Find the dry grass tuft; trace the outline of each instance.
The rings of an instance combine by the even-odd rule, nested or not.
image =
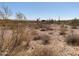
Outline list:
[[[46,46],[40,45],[36,45],[28,52],[31,52],[27,54],[29,55],[36,56],[53,56],[53,52],[52,49]]]
[[[73,35],[69,35],[66,39],[67,44],[73,46],[79,46],[79,36],[74,34]]]
[[[77,29],[77,26],[72,26],[72,29]]]
[[[41,31],[52,31],[54,29],[52,28],[48,25],[42,25],[40,32]]]
[[[47,31],[47,29],[45,28],[41,28],[40,32],[41,31]]]
[[[66,26],[62,25],[61,24],[60,35],[65,35],[67,30],[68,29],[64,27]]]
[[[49,44],[50,42],[50,37],[47,35],[39,35],[33,38],[35,39],[32,40],[42,40],[42,44],[45,45]]]

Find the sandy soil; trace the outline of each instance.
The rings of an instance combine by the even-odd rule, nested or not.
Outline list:
[[[67,25],[64,26],[68,26],[67,27],[65,31],[66,34],[64,35],[60,35],[60,32],[63,31],[63,27],[60,26],[62,25],[53,24],[49,25],[49,29],[50,28],[53,30],[49,30],[41,31],[41,27],[40,29],[34,29],[27,27],[22,31],[24,31],[22,35],[20,35],[20,39],[23,34],[23,37],[20,41],[19,39],[20,45],[19,46],[11,47],[15,45],[16,39],[12,39],[13,35],[13,30],[5,30],[4,33],[3,38],[4,38],[4,43],[3,41],[3,40],[0,40],[1,43],[2,41],[3,43],[1,45],[0,43],[1,48],[2,48],[0,52],[1,52],[0,55],[16,55],[14,56],[19,55],[25,55],[23,56],[29,55],[27,56],[31,55],[29,56],[33,55],[38,56],[38,55],[42,56],[45,55],[50,56],[48,55],[53,56],[75,56],[79,55],[79,46],[75,46],[69,45],[67,44],[66,39],[68,35],[73,35],[74,33],[77,37],[79,34],[79,29],[78,28],[76,29],[72,29],[71,26]],[[3,39],[2,38],[1,33],[3,31],[0,31],[0,39]],[[45,43],[46,41],[47,39],[49,42],[50,43]],[[36,37],[37,37],[37,40],[33,39]],[[28,42],[28,47],[27,45]],[[14,35],[16,35],[15,33]],[[39,37],[41,38],[38,38]]]

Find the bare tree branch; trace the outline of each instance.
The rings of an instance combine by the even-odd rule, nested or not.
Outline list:
[[[19,20],[26,20],[26,17],[23,13],[19,12],[17,13],[16,14],[16,19]]]
[[[12,14],[11,10],[6,6],[2,6],[0,9],[0,18],[2,18],[4,20],[8,19]]]

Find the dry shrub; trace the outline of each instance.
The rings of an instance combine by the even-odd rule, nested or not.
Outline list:
[[[49,30],[50,31],[54,29],[50,28],[41,28],[40,32],[41,31],[48,31]]]
[[[48,25],[47,30],[51,31],[54,30],[51,26]]]
[[[34,56],[53,56],[53,51],[50,47],[41,45],[34,45],[36,46],[32,47],[33,48],[27,51],[28,52],[27,55]]]
[[[66,34],[63,30],[62,32],[61,30],[60,35],[65,35]]]
[[[42,44],[45,45],[49,44],[50,42],[50,37],[47,35],[39,35],[33,38],[35,39],[32,40],[42,40]]]
[[[2,53],[2,55],[10,55],[8,54],[12,52],[10,51],[13,51],[18,45],[18,41],[20,44],[20,42],[17,38],[17,32],[14,30],[5,30],[4,32],[3,39],[4,37],[3,42],[3,44],[1,49]]]
[[[50,35],[54,33],[49,33]]]
[[[49,40],[50,42],[50,37],[46,35],[44,35],[39,38],[42,40],[43,40],[43,44],[46,45],[50,43]]]
[[[27,27],[23,28],[20,28],[20,30],[18,32],[17,44],[18,42],[20,46],[22,43],[20,43],[25,41],[27,44],[26,45],[28,45],[28,43],[32,40],[35,35],[37,35],[36,31],[32,30],[34,29],[31,30],[31,29]],[[23,44],[25,44],[24,42]]]
[[[0,29],[0,43],[1,41],[0,46],[0,55],[14,55],[19,52],[21,52],[19,51],[23,49],[27,49],[27,48],[29,45],[29,43],[37,33],[36,32],[36,31],[30,29],[25,27],[20,27],[17,29],[18,28],[12,29],[7,29],[7,28],[3,30],[4,29]],[[1,32],[1,30],[2,30],[2,31]],[[3,32],[3,33],[2,34],[2,32]]]
[[[27,49],[23,49],[19,51],[21,52],[15,54],[16,56],[20,55],[21,56],[53,56],[54,55],[53,51],[50,47],[37,44],[34,45],[34,43],[31,44],[33,45],[28,48],[30,49],[25,50]]]
[[[52,31],[54,29],[52,28],[48,25],[43,24],[40,31]]]
[[[40,32],[41,31],[46,31],[48,29],[44,28],[41,28]]]
[[[72,26],[72,29],[77,29],[77,26]]]
[[[66,39],[67,44],[70,45],[75,46],[79,46],[79,36],[75,34],[71,35],[69,35]]]
[[[40,36],[38,35],[33,38],[34,41],[39,40],[40,40]]]
[[[68,28],[68,26],[65,26],[65,28]]]
[[[66,29],[63,23],[61,26],[60,33],[60,35],[65,35],[67,30],[67,27]]]
[[[2,54],[2,55],[6,55],[12,48],[15,40],[16,39],[12,40],[12,30],[5,30],[3,36],[3,42],[1,43],[3,43],[1,48]]]
[[[22,34],[17,42],[19,43],[19,45],[14,47],[14,49],[10,55],[15,55],[20,52],[20,51],[24,49],[27,50],[29,48],[29,44],[30,42],[36,34],[36,31],[28,29],[27,27],[25,30],[21,31],[22,33],[20,34]],[[21,55],[20,53],[19,55]]]
[[[42,46],[40,44],[37,44],[36,40],[34,40],[34,42],[31,45],[28,46],[28,48],[26,48],[27,46],[25,45],[26,41],[23,42],[21,42],[22,44],[16,47],[9,55],[32,55],[32,56],[35,55],[38,56],[39,54],[40,56],[44,56],[45,55],[49,56],[50,55],[54,54],[52,53],[52,50],[49,48],[48,47],[43,47],[46,46],[44,44],[48,44],[48,42],[46,42],[50,40],[47,35],[37,36],[41,38],[39,40],[41,40],[43,44],[42,44]],[[33,46],[32,49],[30,50],[31,46]],[[30,42],[29,43],[32,42],[32,40],[30,40]],[[32,36],[31,39],[33,38]],[[30,32],[33,33],[33,32]],[[44,36],[42,37],[42,36]],[[30,35],[31,35],[31,34]],[[34,37],[35,38],[35,37]],[[29,38],[30,39],[30,38]],[[35,42],[36,42],[36,43]],[[24,43],[24,44],[23,43]],[[44,46],[43,45],[44,45]],[[38,51],[38,52],[37,52]]]

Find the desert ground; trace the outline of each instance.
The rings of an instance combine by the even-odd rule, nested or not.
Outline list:
[[[38,22],[35,26],[35,24],[28,25],[24,25],[20,23],[19,23],[15,26],[10,25],[12,24],[5,26],[6,25],[2,25],[4,26],[0,25],[0,55],[3,56],[78,56],[79,54],[79,26],[75,26],[75,27],[69,25],[63,24],[38,24]],[[14,23],[13,25],[15,25]]]

